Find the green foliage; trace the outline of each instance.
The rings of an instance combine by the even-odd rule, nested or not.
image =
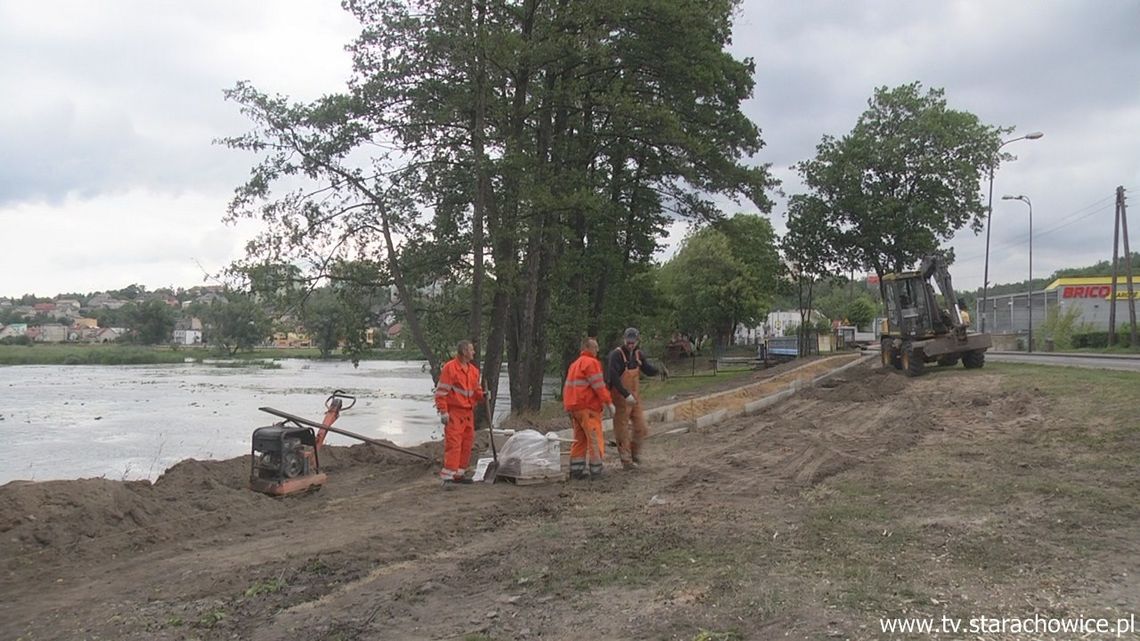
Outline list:
[[[1049,280],[1064,277],[1089,276],[1096,276],[1111,275],[1112,271],[1112,266],[1110,258],[1089,266],[1074,268],[1065,268],[1057,270]],[[1131,261],[1133,266],[1134,272],[1140,273],[1140,252],[1132,252]],[[1125,261],[1125,257],[1122,253],[1119,259],[1122,272]]]
[[[346,2],[363,31],[350,47],[355,71],[345,91],[304,105],[263,93],[243,82],[226,93],[254,123],[251,133],[221,142],[259,155],[250,180],[236,191],[229,216],[261,219],[267,231],[250,245],[249,264],[311,265],[303,277],[317,283],[337,261],[372,261],[383,266],[382,281],[397,288],[405,330],[436,371],[458,338],[472,338],[485,352],[484,370],[494,388],[504,353],[512,372],[511,402],[515,409],[538,409],[547,355],[573,352],[581,335],[614,336],[625,326],[656,322],[630,301],[656,295],[634,289],[648,275],[655,250],[674,216],[707,223],[722,218],[716,200],[748,201],[762,212],[771,208],[766,192],[776,184],[766,167],[743,162],[763,147],[759,129],[740,109],[754,88],[754,64],[729,54],[735,0],[686,1],[596,0],[518,5],[497,0]],[[764,299],[766,283],[736,283],[748,317]],[[773,262],[770,253],[752,256],[745,264]],[[277,187],[307,183],[283,195]]]
[[[124,300],[134,301],[147,292],[146,287],[140,284],[132,284],[120,290],[111,290],[107,292],[112,297]]]
[[[1074,333],[1071,338],[1072,342],[1070,346],[1074,349],[1101,349],[1109,347],[1108,342],[1108,335],[1107,331],[1086,331],[1079,333]],[[1121,332],[1119,328],[1116,334],[1116,345],[1120,347],[1130,348],[1130,335],[1125,325],[1125,331]]]
[[[825,317],[817,319],[812,328],[818,333],[823,334],[830,334],[832,331],[832,321]]]
[[[853,325],[860,328],[865,327],[869,324],[879,315],[880,311],[878,304],[870,297],[866,295],[862,295],[849,303],[846,308],[845,318]]]
[[[244,591],[244,596],[250,598],[265,594],[273,594],[287,587],[287,583],[280,577],[273,578],[256,582]]]
[[[226,291],[226,302],[218,301],[204,307],[201,312],[205,341],[209,344],[222,349],[230,356],[241,350],[248,350],[265,341],[272,331],[272,321],[262,307],[249,296],[233,291]]]
[[[843,265],[872,268],[877,274],[906,269],[966,225],[979,232],[983,225],[985,208],[980,198],[980,180],[1000,159],[998,151],[1005,129],[985,125],[973,114],[948,108],[943,89],[924,90],[918,82],[892,88],[878,87],[852,131],[839,139],[826,135],[818,146],[816,158],[799,163],[796,168],[814,196],[821,200],[837,233]]]
[[[758,315],[738,318],[738,322],[749,324],[758,324],[770,309],[785,280],[785,270],[781,261],[776,236],[770,221],[766,218],[756,215],[739,214],[714,222],[713,228],[725,234],[728,239],[732,256],[741,261],[752,274],[758,279],[759,289],[757,293],[762,305]]]
[[[663,267],[660,273],[663,290],[671,301],[676,314],[677,327],[694,336],[707,334],[717,337],[720,344],[726,344],[738,322],[756,324],[766,311],[771,299],[771,292],[774,287],[774,273],[764,278],[756,264],[750,264],[733,253],[733,244],[726,234],[714,227],[698,231],[686,239],[676,256]],[[775,253],[768,236],[769,252]]]
[[[196,626],[203,628],[211,629],[228,618],[228,616],[225,610],[219,608],[203,613],[196,623]]]
[[[183,363],[187,357],[184,352],[177,352],[164,347],[160,348],[122,345],[46,344],[29,344],[27,345],[0,345],[0,365],[131,365],[169,363]]]
[[[781,243],[781,248],[794,276],[797,295],[797,307],[801,317],[798,327],[800,355],[809,355],[812,350],[809,316],[813,307],[815,287],[818,281],[829,276],[838,260],[837,237],[835,228],[829,224],[826,203],[817,197],[798,195],[789,200],[787,231]]]
[[[1069,306],[1065,308],[1051,307],[1048,311],[1046,320],[1041,330],[1045,338],[1052,339],[1055,349],[1059,351],[1066,351],[1073,348],[1073,334],[1079,332],[1078,327],[1082,314],[1081,309],[1076,306]]]
[[[124,306],[124,318],[126,326],[130,331],[126,338],[130,342],[145,345],[155,345],[169,343],[172,339],[172,335],[176,322],[176,311],[164,302],[160,300],[150,300],[143,303]]]
[[[322,358],[328,358],[338,347],[340,341],[345,332],[345,309],[333,291],[326,290],[317,290],[302,305],[301,319],[305,329],[312,340],[313,346],[319,350]]]

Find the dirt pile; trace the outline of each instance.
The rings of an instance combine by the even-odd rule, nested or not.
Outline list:
[[[107,555],[128,550],[139,550],[159,543],[178,540],[191,531],[199,532],[221,527],[239,515],[244,519],[270,519],[288,509],[283,501],[248,490],[249,455],[222,461],[184,460],[169,468],[155,482],[96,479],[38,482],[12,482],[0,487],[0,536],[6,545],[0,547],[0,557],[18,558],[53,553]],[[427,464],[419,459],[370,445],[360,444],[349,447],[328,446],[321,453],[322,470],[346,477],[355,472],[368,473],[373,482],[394,481],[421,474]],[[429,444],[414,449],[430,456],[436,447]]]

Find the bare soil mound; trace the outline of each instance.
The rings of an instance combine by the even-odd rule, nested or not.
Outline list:
[[[125,550],[138,550],[157,543],[178,540],[191,530],[197,532],[227,524],[238,514],[245,519],[267,519],[285,511],[284,501],[248,490],[250,456],[218,461],[183,460],[168,469],[155,482],[90,479],[40,482],[15,481],[0,487],[0,534],[6,542],[0,557],[16,558],[50,552],[65,552],[69,554],[109,555]],[[353,471],[367,474],[377,483],[376,471],[383,470],[378,482],[395,481],[421,474],[427,464],[419,459],[366,444],[347,447],[329,446],[321,451],[322,470],[350,478]],[[437,455],[438,444],[428,444],[412,449],[431,456]]]

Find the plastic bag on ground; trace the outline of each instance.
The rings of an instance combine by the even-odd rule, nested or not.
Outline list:
[[[559,443],[534,430],[521,430],[511,436],[499,452],[499,462],[498,475],[518,478],[527,478],[553,476],[561,474],[561,467]]]

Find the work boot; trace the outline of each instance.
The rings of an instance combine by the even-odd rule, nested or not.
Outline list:
[[[589,468],[589,478],[592,480],[598,480],[602,478],[603,474],[603,464],[592,464]]]
[[[630,471],[638,469],[639,466],[638,463],[632,460],[623,460],[621,463],[624,470]]]
[[[588,474],[582,470],[572,470],[570,473],[570,480],[585,480],[589,478]]]

